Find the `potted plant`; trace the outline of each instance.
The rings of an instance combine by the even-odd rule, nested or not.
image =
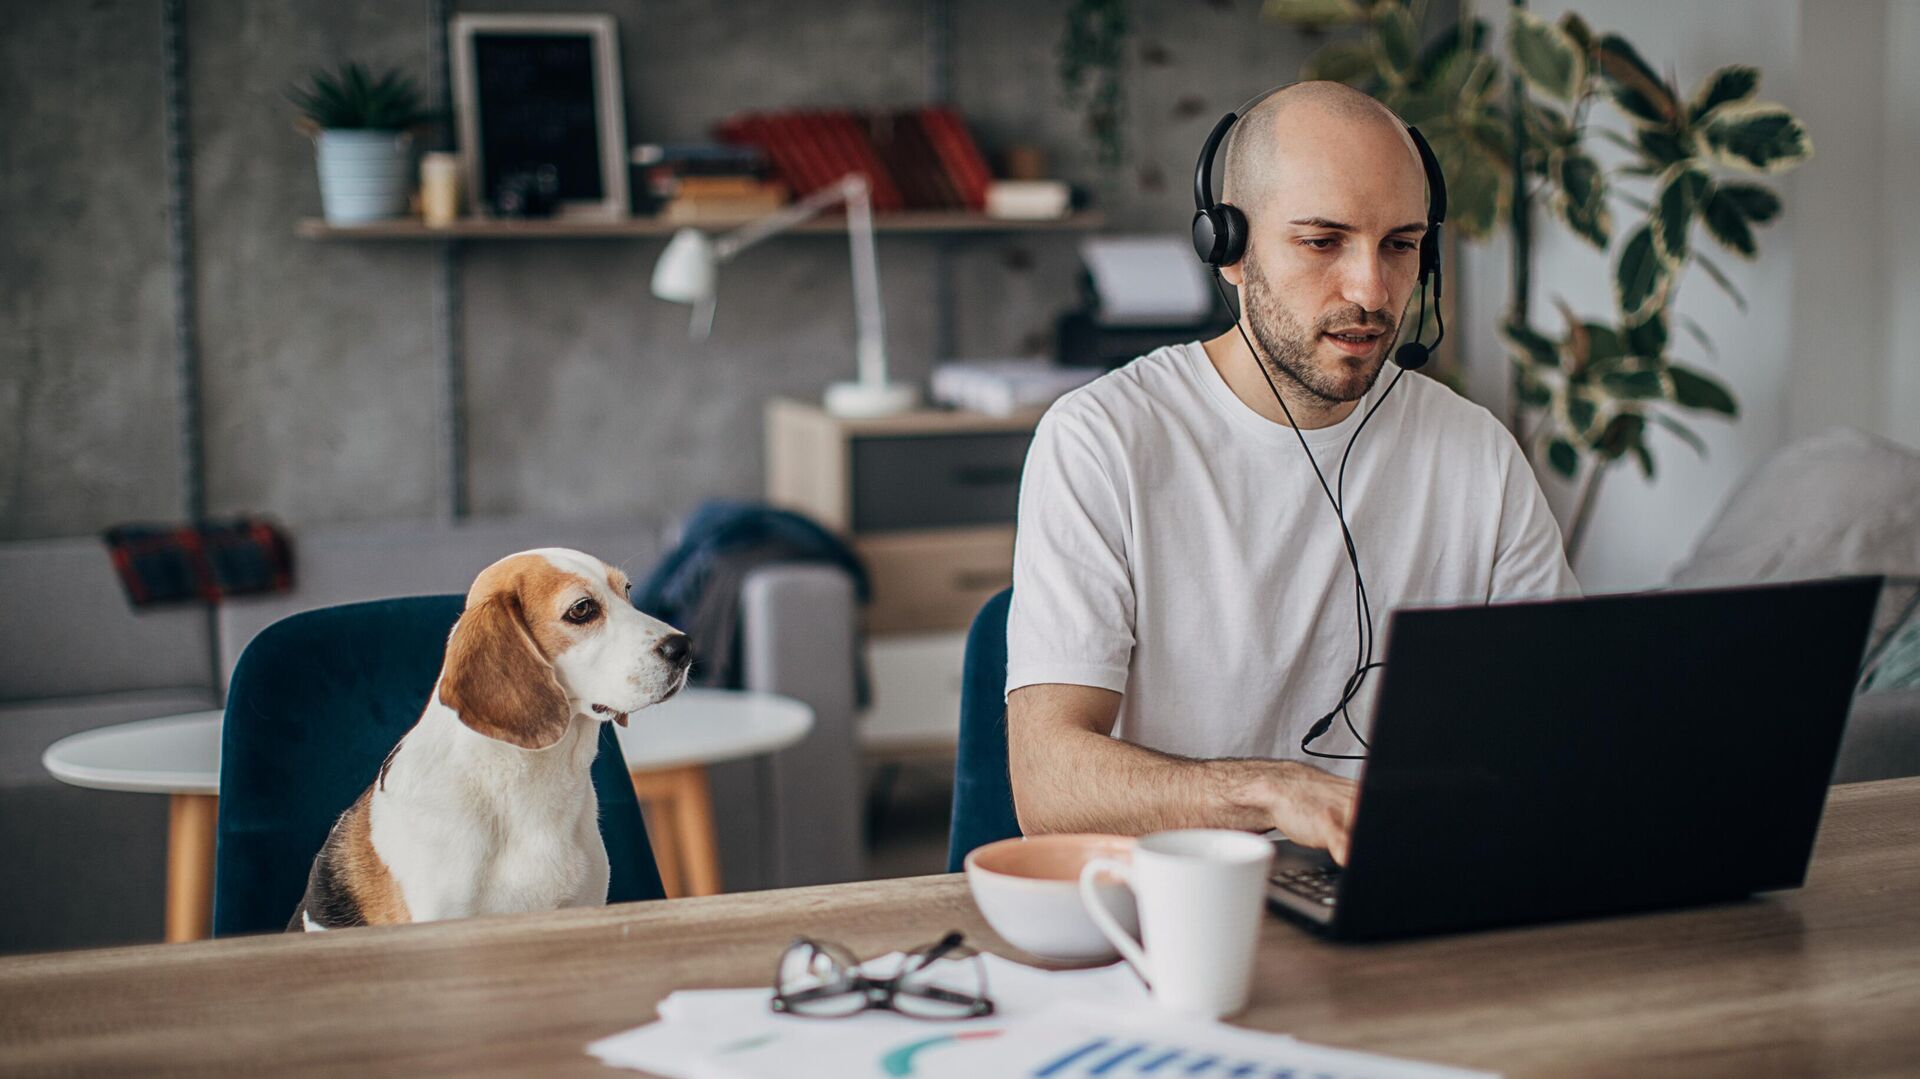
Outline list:
[[[374,76],[363,64],[349,62],[333,71],[314,71],[307,85],[290,88],[287,96],[302,111],[301,129],[314,138],[324,215],[328,224],[349,225],[404,215],[412,170],[412,129],[430,121],[432,114],[423,108],[415,82],[392,69]]]

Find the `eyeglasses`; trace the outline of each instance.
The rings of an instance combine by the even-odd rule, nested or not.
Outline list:
[[[987,995],[986,971],[977,951],[963,944],[964,935],[955,930],[934,943],[909,951],[891,977],[876,978],[860,973],[860,963],[841,945],[799,937],[782,954],[776,973],[771,1008],[780,1013],[812,1018],[840,1018],[871,1009],[891,1010],[908,1017],[933,1020],[959,1020],[993,1015],[995,1005]]]

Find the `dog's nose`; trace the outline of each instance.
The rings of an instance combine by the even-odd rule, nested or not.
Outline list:
[[[683,666],[690,662],[690,641],[686,635],[677,633],[664,638],[656,647],[655,652],[668,662]]]

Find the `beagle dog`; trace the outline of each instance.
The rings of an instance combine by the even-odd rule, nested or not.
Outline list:
[[[310,870],[307,889],[288,931],[427,921],[488,913],[534,911],[605,904],[610,873],[590,773],[602,724],[671,697],[686,684],[692,656],[687,636],[631,606],[629,580],[623,572],[579,551],[551,548],[517,553],[495,563],[477,576],[449,640],[441,674],[421,717],[388,755],[372,784],[337,820]]]

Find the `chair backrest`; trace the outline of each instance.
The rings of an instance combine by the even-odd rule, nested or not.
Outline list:
[[[386,754],[417,721],[441,669],[448,636],[463,607],[463,596],[445,595],[380,600],[303,612],[275,623],[255,637],[235,667],[223,725],[213,930],[216,936],[284,929],[305,890],[309,869],[335,819],[369,786]],[[603,838],[611,865],[610,902],[664,897],[623,756],[608,726],[592,769]]]
[[[965,645],[959,738],[955,770],[948,871],[962,871],[966,855],[980,845],[1021,834],[1011,792],[1004,699],[1007,667],[1007,621],[1012,591],[1005,589],[986,602],[973,620]]]

